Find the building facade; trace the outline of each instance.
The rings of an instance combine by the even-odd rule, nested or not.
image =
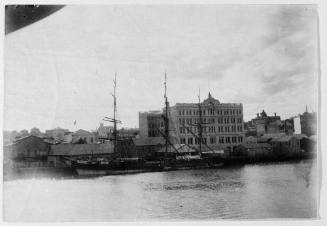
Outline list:
[[[309,137],[317,134],[317,115],[315,112],[309,113],[307,110],[301,115],[300,116],[301,134],[304,134],[308,136]]]
[[[84,130],[80,129],[72,134],[72,143],[92,144],[97,143],[97,140],[95,134],[94,134],[91,132]]]
[[[63,141],[64,139],[65,132],[66,133],[70,131],[67,129],[63,129],[58,127],[50,130],[46,130],[45,132],[45,136],[46,138],[50,138],[54,140],[55,141]]]
[[[110,140],[108,139],[112,138],[113,130],[113,126],[104,126],[103,122],[102,124],[101,122],[100,125],[98,129],[97,128],[98,139],[103,141],[106,140]]]
[[[161,111],[149,111],[147,112],[140,112],[139,115],[139,133],[140,137],[157,137],[162,136],[160,132],[158,131],[164,131],[164,125],[163,112]]]
[[[276,115],[276,113],[275,112],[273,116],[268,116],[264,109],[261,113],[257,113],[257,117],[246,123],[246,134],[250,135],[251,136],[261,136],[265,134],[276,134],[278,133],[293,134],[294,130],[294,120],[292,119],[281,120],[281,117]]]
[[[199,148],[201,143],[202,152],[203,151],[209,148],[214,150],[225,149],[228,147],[232,149],[244,141],[243,109],[243,105],[240,103],[221,103],[209,93],[208,98],[201,103],[178,103],[174,106],[170,107],[170,122],[172,122],[170,126],[170,136],[174,138],[174,143],[186,144],[194,147]],[[200,136],[200,130],[202,130],[202,136]]]

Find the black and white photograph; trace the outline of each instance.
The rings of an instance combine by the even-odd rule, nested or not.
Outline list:
[[[317,4],[175,4],[133,4],[101,4],[89,2],[89,4],[3,4],[4,17],[3,38],[3,104],[2,147],[3,151],[2,212],[4,222],[89,222],[154,221],[293,220],[320,220],[321,161],[320,156],[320,122],[321,114],[320,81],[319,8]]]

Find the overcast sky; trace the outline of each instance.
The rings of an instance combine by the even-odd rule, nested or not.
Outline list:
[[[199,88],[201,89],[201,99],[206,98],[209,92],[221,102],[243,103],[245,121],[252,119],[264,108],[270,116],[275,112],[283,118],[293,116],[304,111],[306,105],[312,110],[317,110],[317,19],[316,8],[309,5],[292,5],[236,6],[211,5],[119,6],[66,6],[43,20],[5,36],[5,76],[4,129],[9,130],[29,129],[35,126],[43,130],[59,126],[73,130],[82,129],[96,129],[103,116],[112,116],[113,108],[113,77],[117,71],[118,115],[125,127],[138,127],[138,111],[163,109],[164,105],[163,92],[164,74],[167,70],[168,82],[168,97],[171,105],[180,102],[196,102]]]

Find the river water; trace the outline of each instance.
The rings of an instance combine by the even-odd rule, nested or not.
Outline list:
[[[294,218],[317,218],[318,187],[315,161],[306,160],[297,162],[248,165],[218,169],[192,170],[147,173],[128,175],[111,176],[83,179],[27,179],[4,182],[4,220],[9,221],[90,221],[139,220],[184,220],[201,219],[206,220],[229,219]]]

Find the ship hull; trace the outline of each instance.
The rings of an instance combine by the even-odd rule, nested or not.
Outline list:
[[[149,172],[167,171],[182,170],[198,169],[219,168],[223,166],[223,163],[213,164],[208,164],[206,161],[199,160],[191,161],[177,161],[171,162],[166,165],[162,164],[163,163],[147,164],[130,165],[112,166],[86,165],[75,165],[74,167],[78,176],[84,177],[85,176],[101,176],[110,175],[131,174]]]

